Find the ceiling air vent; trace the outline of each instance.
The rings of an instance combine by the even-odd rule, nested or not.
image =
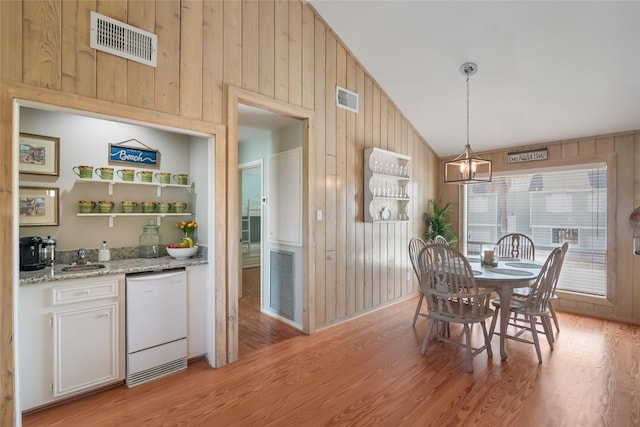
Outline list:
[[[142,30],[92,11],[91,14],[91,24],[90,47],[99,50],[121,57],[155,67],[157,64],[157,35]]]
[[[353,112],[358,113],[358,94],[338,86],[336,86],[336,100],[337,106],[348,110]]]

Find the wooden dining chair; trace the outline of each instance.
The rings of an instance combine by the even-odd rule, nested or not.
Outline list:
[[[420,281],[420,272],[418,268],[418,257],[420,252],[427,244],[421,238],[415,237],[410,240],[409,245],[409,255],[414,271],[419,283]],[[421,312],[421,307],[424,299],[424,295],[420,286],[419,291],[420,295],[418,303],[415,312],[412,325],[414,328],[418,317],[420,316],[428,318],[429,316],[427,311]]]
[[[553,351],[553,336],[551,328],[550,312],[548,304],[549,299],[554,292],[562,266],[564,258],[569,245],[565,243],[562,247],[555,248],[547,258],[535,282],[530,288],[529,294],[525,299],[513,298],[509,307],[502,307],[499,298],[492,301],[495,311],[490,329],[490,337],[494,332],[500,310],[509,310],[513,313],[524,317],[514,316],[508,325],[516,328],[516,332],[512,335],[508,335],[504,337],[517,341],[534,344],[539,362],[542,363],[538,334],[543,333],[546,337],[550,347]],[[527,331],[531,333],[532,341],[521,336]],[[538,325],[542,325],[543,331],[538,330]]]
[[[555,292],[555,285],[554,287],[554,291],[550,297],[549,296],[548,306],[550,313],[550,317],[554,324],[557,332],[560,331],[559,327],[559,323],[555,309],[554,305],[554,301],[557,301],[558,298]],[[513,298],[518,299],[526,299],[530,292],[531,288],[516,288],[513,292]],[[569,245],[568,243],[563,243],[563,249],[566,245],[566,249],[564,249],[565,255]],[[514,313],[514,318],[518,315]],[[564,254],[563,259],[564,261]]]
[[[434,239],[433,243],[442,244],[449,244],[448,240],[444,237],[440,235],[436,235],[436,236]]]
[[[418,262],[421,278],[420,282],[427,304],[430,316],[430,322],[427,333],[422,344],[421,353],[425,356],[429,342],[434,338],[441,341],[458,345],[466,349],[467,357],[467,371],[473,373],[473,357],[486,350],[489,357],[492,357],[490,338],[485,321],[493,315],[493,311],[490,307],[491,291],[478,288],[470,265],[464,255],[451,246],[442,244],[432,244],[427,246],[419,253]],[[465,338],[464,343],[453,340],[444,333],[438,331],[438,321],[442,322],[462,324]],[[475,323],[481,323],[484,337],[484,345],[477,348],[472,347],[470,326]]]
[[[523,234],[517,233],[512,233],[503,236],[499,239],[496,245],[497,247],[497,256],[504,258],[513,258],[529,260],[535,260],[535,246],[531,238]]]

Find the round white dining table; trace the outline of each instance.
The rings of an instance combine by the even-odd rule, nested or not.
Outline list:
[[[507,360],[507,354],[505,348],[505,340],[510,313],[509,309],[512,295],[513,289],[520,288],[529,287],[534,280],[539,276],[543,264],[539,262],[528,260],[521,260],[510,258],[499,258],[496,266],[486,266],[481,264],[479,258],[468,257],[468,259],[473,271],[477,286],[485,288],[493,288],[498,295],[503,309],[500,310],[500,352],[502,360]]]

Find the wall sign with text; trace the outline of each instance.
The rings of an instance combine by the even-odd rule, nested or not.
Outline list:
[[[520,152],[511,152],[507,153],[507,163],[517,163],[534,161],[547,160],[548,158],[548,151],[545,147],[544,149],[531,150]]]
[[[142,166],[152,168],[160,168],[160,152],[147,147],[148,148],[138,148],[121,145],[122,143],[116,144],[109,144],[109,164],[123,164],[131,166]]]

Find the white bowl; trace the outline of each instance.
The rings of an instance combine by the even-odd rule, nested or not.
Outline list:
[[[190,248],[173,248],[167,247],[166,250],[168,254],[176,259],[186,259],[196,254],[199,246],[194,246]]]

